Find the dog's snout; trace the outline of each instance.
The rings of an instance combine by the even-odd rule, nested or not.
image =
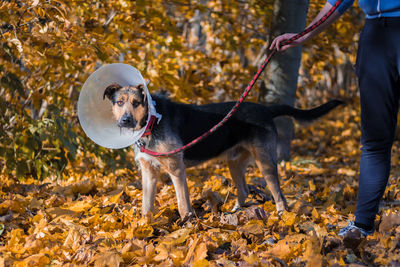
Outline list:
[[[126,116],[124,115],[122,119],[122,122],[127,123],[131,123],[132,121],[132,117],[130,116]]]
[[[121,127],[133,127],[131,128],[135,127],[135,122],[131,114],[127,113],[125,113],[121,118],[118,123],[118,126]]]

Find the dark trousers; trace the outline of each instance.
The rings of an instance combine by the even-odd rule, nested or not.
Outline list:
[[[392,18],[367,19],[360,37],[357,57],[356,70],[359,81],[361,104],[361,117],[362,135],[361,139],[362,149],[360,168],[358,200],[355,214],[356,222],[372,227],[379,207],[379,203],[385,190],[390,172],[391,150],[396,130],[400,88],[400,17]]]

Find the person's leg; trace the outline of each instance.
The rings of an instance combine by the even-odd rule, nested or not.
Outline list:
[[[360,168],[358,199],[355,215],[356,216],[355,225],[368,230],[373,228],[375,218],[378,211],[380,201],[385,190],[390,171],[391,148],[395,134],[397,119],[397,115],[399,100],[399,74],[397,66],[396,59],[400,54],[396,55],[396,50],[400,50],[397,45],[393,42],[393,33],[398,35],[399,31],[387,26],[385,19],[380,20],[367,20],[360,39],[357,63],[357,73],[359,80],[361,103],[361,117],[362,135],[361,139],[362,149]]]

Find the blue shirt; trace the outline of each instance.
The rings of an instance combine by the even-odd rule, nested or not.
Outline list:
[[[400,0],[359,0],[359,5],[365,13],[367,18],[390,17],[400,17]],[[354,0],[343,0],[339,6],[337,11],[342,14],[353,4]],[[327,0],[331,5],[335,5],[338,0]]]

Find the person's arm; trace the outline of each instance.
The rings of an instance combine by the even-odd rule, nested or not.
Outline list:
[[[294,47],[300,45],[310,39],[317,35],[326,29],[342,15],[339,11],[335,10],[333,14],[324,22],[318,27],[314,30],[307,34],[301,37],[290,44],[281,46],[282,42],[293,37],[297,33],[286,33],[279,36],[274,39],[271,44],[269,50],[273,50],[275,47],[277,51],[284,51],[291,47]],[[324,6],[319,13],[310,24],[311,25],[323,17],[332,7],[331,3],[327,2]],[[351,1],[351,5],[353,1]]]

